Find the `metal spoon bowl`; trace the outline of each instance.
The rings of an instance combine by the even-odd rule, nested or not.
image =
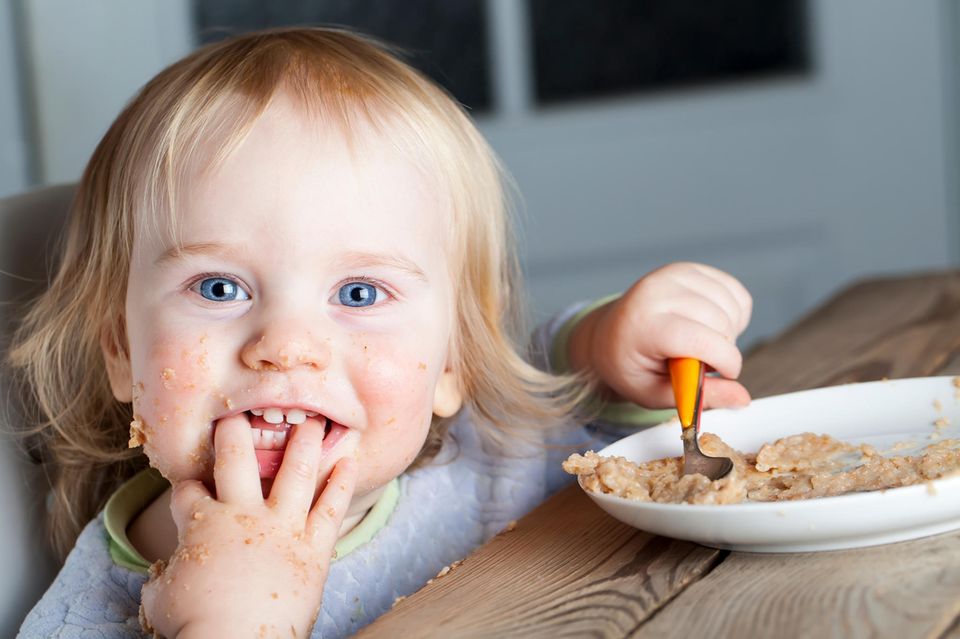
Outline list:
[[[682,428],[682,437],[684,453],[683,462],[683,474],[701,474],[713,481],[723,478],[733,469],[733,461],[725,457],[714,457],[706,455],[700,450],[697,440],[703,401],[704,363],[694,358],[671,358],[668,363],[672,385]]]
[[[701,474],[712,480],[720,479],[730,473],[733,468],[733,461],[729,458],[708,456],[701,451],[698,444],[695,428],[690,427],[683,430],[682,438],[684,450],[683,475],[694,474]]]

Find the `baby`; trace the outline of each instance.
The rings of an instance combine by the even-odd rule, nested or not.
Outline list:
[[[67,627],[96,628],[103,636],[126,635],[137,626],[166,637],[349,635],[540,501],[564,479],[545,451],[579,431],[561,427],[596,398],[659,409],[673,404],[664,361],[673,356],[697,357],[719,372],[704,389],[707,406],[740,406],[750,400],[737,378],[742,360],[734,341],[750,319],[751,297],[734,278],[711,267],[681,262],[658,269],[612,300],[570,307],[536,332],[538,369],[520,355],[522,303],[502,178],[497,160],[462,109],[447,94],[374,42],[343,31],[317,28],[252,33],[203,48],[161,72],[130,103],[100,142],[78,186],[60,269],[21,327],[10,357],[35,411],[54,477],[50,523],[58,549],[74,548],[58,578],[24,623],[24,636],[51,635]]]

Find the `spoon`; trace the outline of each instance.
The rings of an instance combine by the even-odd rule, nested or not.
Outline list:
[[[684,450],[683,474],[701,474],[712,480],[717,480],[727,475],[733,468],[732,460],[725,457],[710,457],[701,452],[697,440],[703,400],[704,364],[695,358],[670,358],[668,365],[678,413],[682,428],[682,438]]]

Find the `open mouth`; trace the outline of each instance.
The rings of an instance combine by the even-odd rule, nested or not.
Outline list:
[[[285,409],[271,408],[252,409],[245,412],[249,420],[258,465],[261,478],[274,478],[279,470],[292,429],[310,419],[320,421],[324,426],[324,436],[321,455],[326,454],[347,434],[348,428],[317,413],[296,408]]]

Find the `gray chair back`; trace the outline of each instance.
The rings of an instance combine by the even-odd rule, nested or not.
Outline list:
[[[42,531],[48,483],[40,468],[7,433],[17,429],[21,418],[17,410],[18,404],[4,366],[0,366],[0,514],[0,544],[4,557],[0,574],[0,637],[13,637],[26,614],[50,584],[59,567]],[[56,251],[74,190],[74,185],[63,185],[38,189],[25,194],[0,200],[0,356],[4,362],[11,332],[28,301],[44,290],[56,261]]]

